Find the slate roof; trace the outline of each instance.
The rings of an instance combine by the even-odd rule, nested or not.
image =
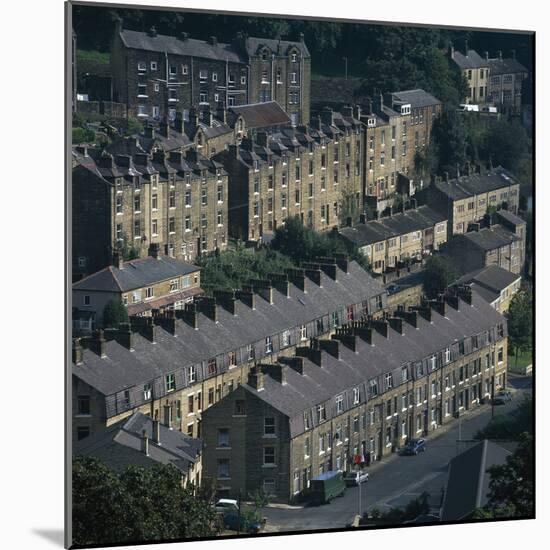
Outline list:
[[[340,229],[339,232],[343,237],[353,242],[359,246],[363,246],[415,231],[431,227],[440,222],[445,221],[445,217],[427,206],[421,206],[416,209],[405,210],[405,213],[400,212],[378,220],[371,220],[364,224],[358,224],[352,227],[345,227]]]
[[[279,104],[275,101],[251,104],[239,106],[230,107],[228,111],[238,116],[242,116],[248,128],[259,128],[290,124],[291,121],[289,116]]]
[[[419,324],[417,329],[404,322],[404,335],[400,334],[391,328],[387,339],[378,334],[373,347],[361,338],[357,336],[357,347],[355,352],[340,343],[340,359],[322,351],[322,368],[304,357],[304,376],[290,367],[286,369],[286,384],[283,385],[268,375],[264,374],[264,389],[259,391],[247,384],[242,387],[290,418],[291,438],[304,431],[303,411],[315,410],[317,405],[328,402],[337,394],[358,386],[364,402],[369,380],[400,368],[403,364],[421,360],[446,348],[468,336],[475,335],[490,329],[503,322],[503,317],[483,299],[474,293],[471,306],[460,300],[458,311],[448,305],[444,317],[432,309],[432,324],[418,315]]]
[[[497,217],[502,219],[506,222],[510,223],[513,226],[526,225],[526,221],[513,213],[504,209],[502,209],[497,212]]]
[[[237,301],[238,313],[236,317],[218,305],[217,324],[202,313],[198,314],[198,330],[194,329],[182,320],[176,320],[176,337],[158,327],[155,345],[137,333],[133,334],[132,348],[136,351],[130,351],[114,340],[106,342],[106,358],[101,358],[90,349],[83,349],[83,364],[73,365],[73,374],[105,395],[111,395],[124,389],[148,382],[167,373],[176,372],[183,368],[256,342],[265,341],[266,336],[280,333],[286,329],[304,324],[347,306],[384,294],[383,287],[355,262],[350,262],[347,274],[338,268],[336,281],[322,273],[322,287],[307,279],[306,293],[293,284],[289,285],[289,298],[273,288],[273,305],[256,295],[254,311],[243,302]]]
[[[490,70],[490,75],[493,76],[506,74],[521,73],[528,73],[528,69],[515,59],[511,58],[490,58],[488,63]]]
[[[487,251],[493,250],[510,244],[515,241],[520,241],[521,239],[516,235],[501,225],[491,225],[493,226],[483,228],[478,231],[471,231],[461,235],[456,235],[455,240],[464,239],[477,248]]]
[[[519,279],[521,279],[521,275],[515,274],[494,264],[493,264],[465,274],[458,279],[457,279],[454,284],[459,284],[476,283],[476,287],[483,287],[491,291],[496,292],[498,297],[502,291]]]
[[[394,100],[405,103],[410,103],[412,108],[418,108],[441,104],[441,101],[422,89],[415,89],[411,90],[402,91],[391,93]]]
[[[154,37],[145,32],[141,32],[124,29],[120,33],[121,38],[125,46],[129,48],[164,53],[197,57],[207,59],[211,59],[241,63],[247,63],[247,59],[241,55],[237,48],[231,44],[220,43],[213,45],[205,41],[189,38],[184,41],[176,37],[158,34]]]
[[[452,459],[449,464],[449,474],[441,514],[441,521],[455,521],[467,518],[476,508],[484,506],[488,500],[487,496],[489,489],[490,475],[487,471],[491,466],[503,464],[511,453],[500,446],[488,440],[484,440]]]
[[[310,57],[309,51],[305,43],[300,41],[292,41],[273,39],[254,37],[248,37],[246,41],[246,48],[249,55],[253,56],[258,55],[258,52],[261,46],[266,46],[275,53],[278,49],[280,47],[281,54],[286,55],[290,48],[295,47],[301,52],[304,57]]]
[[[467,56],[456,50],[455,49],[453,59],[458,66],[462,69],[469,69],[488,68],[489,64],[487,60],[479,55],[475,50],[468,50]]]
[[[192,438],[177,430],[172,430],[161,424],[160,429],[160,445],[153,442],[153,422],[151,417],[136,411],[132,416],[78,442],[74,450],[74,455],[91,456],[101,459],[106,465],[117,473],[121,473],[129,466],[152,467],[157,464],[172,464],[186,475],[190,466],[196,462],[201,452],[202,440]],[[144,429],[149,439],[148,456],[141,451],[141,440]]]
[[[500,166],[484,174],[475,174],[468,176],[462,176],[458,179],[452,179],[448,182],[444,181],[438,181],[434,184],[437,189],[453,200],[458,200],[513,185],[519,185],[520,183],[515,176]]]
[[[99,291],[110,292],[125,292],[153,284],[162,281],[200,271],[200,267],[166,256],[160,256],[157,258],[150,257],[124,262],[122,270],[115,266],[109,266],[73,284],[73,290]]]

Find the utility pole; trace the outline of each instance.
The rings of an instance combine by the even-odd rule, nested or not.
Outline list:
[[[342,57],[345,63],[345,78],[347,81],[348,77],[348,58],[346,57]]]

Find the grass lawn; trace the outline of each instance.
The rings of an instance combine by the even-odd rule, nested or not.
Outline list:
[[[532,351],[526,351],[528,352],[519,353],[517,359],[517,367],[516,364],[516,356],[511,353],[508,356],[508,365],[511,372],[519,373],[523,373],[526,366],[532,363]]]

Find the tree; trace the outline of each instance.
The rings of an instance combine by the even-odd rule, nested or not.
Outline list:
[[[505,464],[492,466],[487,470],[490,474],[488,510],[494,513],[500,513],[504,510],[509,517],[533,517],[534,511],[534,470],[533,439],[531,434],[524,433],[517,448],[511,456],[507,457]]]
[[[192,487],[182,488],[180,471],[171,465],[157,465],[151,468],[129,467],[120,474],[116,474],[96,458],[76,456],[73,461],[73,543],[81,545],[92,544],[99,545],[131,542],[152,541],[212,536],[219,530],[215,512],[208,501],[194,495]]]
[[[127,133],[130,135],[135,134],[139,134],[143,132],[143,124],[138,120],[134,118],[130,117],[129,116],[127,123]]]
[[[507,313],[509,344],[515,350],[516,366],[517,362],[518,351],[522,352],[529,351],[532,346],[532,296],[530,291],[525,290],[517,293],[512,299]]]
[[[441,116],[434,121],[432,135],[434,145],[431,153],[437,157],[436,170],[438,174],[449,173],[450,177],[455,177],[457,170],[457,166],[460,170],[465,164],[467,159],[468,137],[463,119],[461,115],[457,113],[455,109],[447,108],[442,111]]]
[[[524,432],[531,432],[533,424],[533,405],[531,397],[526,397],[516,409],[513,415],[497,415],[490,420],[486,427],[480,430],[475,434],[474,438],[479,440],[488,439],[499,440],[497,439],[516,440],[520,440],[521,436]]]
[[[103,327],[108,328],[118,328],[119,324],[122,323],[128,322],[128,313],[125,305],[121,301],[117,300],[110,300],[105,306],[103,311],[102,318],[102,323]]]
[[[78,127],[72,127],[72,143],[75,144],[86,143],[90,143],[94,142],[95,138],[95,133],[91,130],[86,129]]]
[[[438,294],[443,293],[452,282],[456,279],[457,273],[451,261],[445,256],[439,255],[437,256],[431,256],[426,262],[424,273],[423,286],[424,292],[428,298],[436,298]]]

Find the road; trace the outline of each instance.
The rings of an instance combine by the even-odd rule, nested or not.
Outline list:
[[[361,511],[375,507],[383,510],[393,506],[402,506],[426,490],[431,494],[431,502],[438,502],[445,482],[449,460],[472,444],[463,440],[471,440],[477,431],[486,426],[491,417],[491,406],[485,405],[468,413],[461,421],[461,443],[457,443],[459,436],[459,422],[457,421],[433,433],[427,440],[427,451],[416,456],[403,456],[393,455],[371,466],[369,470],[370,480],[361,486]],[[261,512],[267,519],[266,531],[288,531],[339,528],[347,526],[359,511],[359,488],[348,488],[343,497],[335,499],[327,505],[294,509],[267,507]],[[509,415],[522,400],[524,395],[531,392],[531,377],[514,377],[510,375],[509,386],[514,395],[513,401],[494,407],[494,415]]]

